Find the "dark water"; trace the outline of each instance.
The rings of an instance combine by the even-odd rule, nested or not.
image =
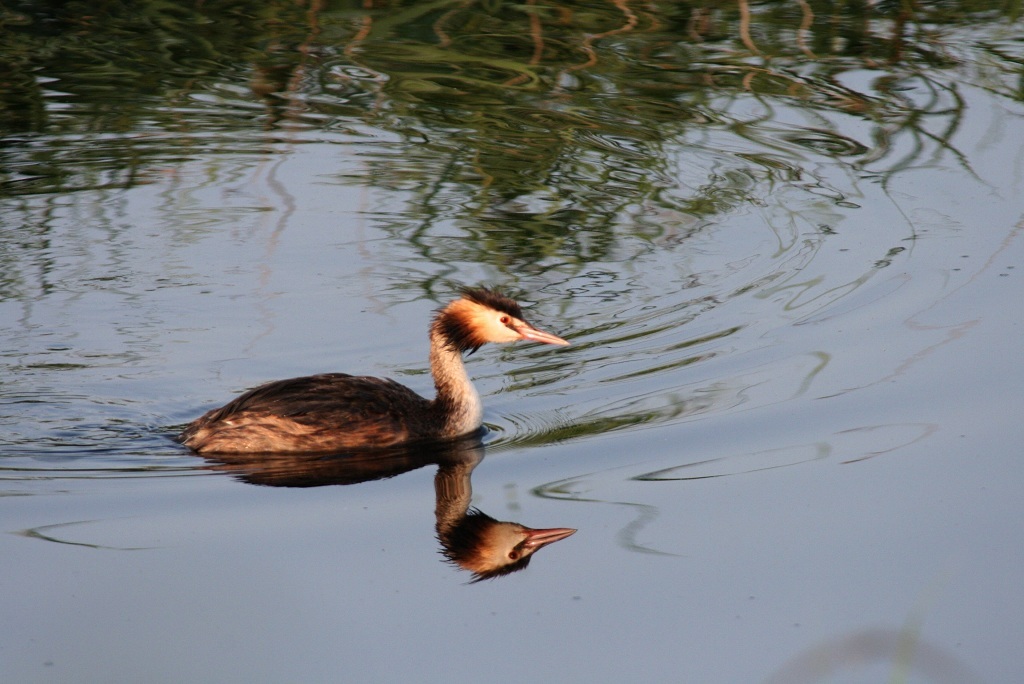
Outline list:
[[[757,4],[424,2],[7,4],[0,14],[0,530],[0,676],[10,682],[574,681],[1003,682],[1020,680],[1022,525],[1021,333],[1024,263],[1024,53],[1018,3],[946,3],[932,9],[886,3],[833,5],[810,2]],[[571,348],[487,347],[468,359],[490,428],[482,447],[447,455],[403,454],[389,460],[214,462],[190,454],[169,440],[177,426],[261,381],[332,370],[391,376],[429,395],[425,324],[462,284],[493,283],[521,299],[531,320],[572,340]],[[443,517],[468,503],[500,521],[580,530],[537,554],[523,571],[479,583],[444,557],[437,535]]]

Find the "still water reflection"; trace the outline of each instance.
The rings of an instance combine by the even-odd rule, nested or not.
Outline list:
[[[1020,361],[1024,107],[1019,3],[633,2],[268,1],[262,2],[7,3],[0,11],[0,501],[0,555],[13,588],[0,598],[1,674],[12,681],[337,681],[470,681],[483,672],[522,672],[509,643],[549,679],[682,681],[814,681],[829,675],[909,681],[1020,681],[1021,564]],[[264,379],[363,369],[430,393],[422,317],[464,285],[499,284],[575,344],[564,352],[483,350],[467,363],[484,400],[488,461],[467,492],[473,457],[438,464],[439,518],[423,520],[430,491],[426,467],[359,487],[255,487],[231,477],[301,477],[299,464],[207,462],[172,443],[172,427]],[[477,507],[505,520],[552,520],[587,531],[529,571],[466,588],[430,558]]]
[[[350,485],[391,477],[430,465],[438,466],[434,481],[436,532],[445,557],[455,566],[472,572],[475,581],[503,576],[526,568],[534,553],[544,547],[572,535],[576,530],[567,528],[533,529],[514,522],[498,521],[477,509],[471,509],[472,492],[471,475],[484,456],[484,444],[476,438],[437,446],[330,455],[316,454],[219,454],[205,457],[211,470],[227,472],[250,484],[280,487],[313,487],[329,485]]]

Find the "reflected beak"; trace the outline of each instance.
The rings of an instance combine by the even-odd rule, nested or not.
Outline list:
[[[523,340],[561,346],[569,346],[569,342],[553,334],[538,329],[533,327],[528,324],[525,324],[521,327],[516,328],[516,332],[518,332]]]
[[[559,541],[568,537],[575,533],[577,529],[565,528],[535,529],[525,528],[526,539],[523,545],[528,548],[536,550],[552,543]]]

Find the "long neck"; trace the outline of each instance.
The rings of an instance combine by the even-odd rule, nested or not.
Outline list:
[[[444,423],[443,436],[452,437],[475,431],[482,424],[482,407],[479,397],[466,372],[461,352],[450,347],[439,326],[431,326],[430,337],[430,365],[437,393],[432,406]]]

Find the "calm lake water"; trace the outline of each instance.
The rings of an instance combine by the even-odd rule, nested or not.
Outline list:
[[[0,119],[0,678],[5,682],[520,682],[1012,682],[1024,678],[1023,473],[1024,167],[1024,53],[1018,3],[948,3],[928,12],[890,4],[605,2],[269,2],[104,4],[104,14],[62,3],[15,3],[2,10]],[[532,322],[572,340],[572,347],[486,347],[466,360],[485,404],[486,437],[453,453],[222,462],[198,457],[170,440],[182,424],[259,382],[332,370],[390,376],[429,396],[426,323],[462,285],[492,284],[519,298]],[[499,520],[579,531],[539,552],[526,570],[481,582],[445,559],[437,535],[444,477],[458,478],[459,499]]]

